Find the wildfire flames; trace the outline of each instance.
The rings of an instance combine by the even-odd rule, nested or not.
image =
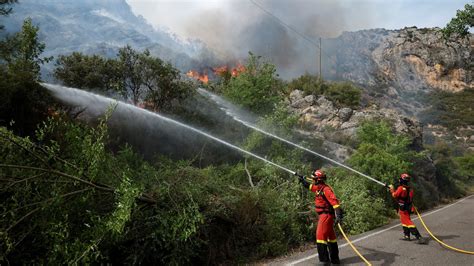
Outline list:
[[[202,82],[205,84],[207,84],[209,82],[209,78],[207,74],[201,74],[197,71],[193,70],[191,70],[186,73],[187,76],[193,78]]]
[[[226,65],[213,68],[212,69],[215,75],[216,75],[222,78],[226,78],[228,79],[231,77],[236,77],[242,73],[246,71],[246,70],[245,66],[240,64],[241,63],[237,63],[236,67],[230,68]],[[202,74],[198,71],[194,70],[191,70],[186,73],[187,76],[195,79],[200,81],[205,84],[208,84],[209,80],[209,77],[207,73]]]
[[[246,70],[244,66],[239,63],[237,63],[237,66],[233,68],[230,69],[228,66],[221,66],[214,68],[213,69],[215,74],[219,76],[225,76],[227,72],[228,73],[233,77],[235,77],[239,75]]]

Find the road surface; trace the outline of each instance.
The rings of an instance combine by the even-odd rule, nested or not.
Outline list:
[[[414,241],[408,242],[400,240],[402,236],[402,229],[400,223],[395,221],[388,225],[362,234],[349,237],[361,254],[374,265],[474,265],[474,255],[464,254],[448,250],[429,237],[429,236],[415,214],[412,219],[422,235],[428,239],[427,245],[419,245]],[[474,194],[448,205],[442,206],[430,211],[421,214],[426,224],[433,234],[448,245],[465,250],[474,251]],[[274,261],[267,265],[296,265],[300,266],[315,265],[318,261],[316,248],[301,253],[297,253],[285,258]],[[343,265],[365,265],[344,239],[339,239],[340,258]]]

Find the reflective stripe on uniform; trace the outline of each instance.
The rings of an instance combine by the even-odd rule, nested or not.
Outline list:
[[[333,239],[335,240],[328,240],[329,243],[337,243],[337,239]]]
[[[402,224],[403,227],[411,228],[415,228],[417,226],[413,225],[410,225]]]
[[[310,184],[309,188],[310,192],[312,190],[312,186],[314,185]]]
[[[327,244],[327,241],[323,240],[319,240],[319,238],[316,242],[320,244]]]
[[[340,207],[340,205],[334,205],[333,207],[334,209]]]

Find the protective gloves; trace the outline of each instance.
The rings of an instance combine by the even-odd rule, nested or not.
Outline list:
[[[341,208],[339,207],[337,208],[335,208],[335,221],[336,225],[337,223],[342,224],[343,218],[343,212]]]
[[[389,191],[392,192],[394,191],[394,187],[393,184],[389,184],[391,185],[388,185]]]
[[[299,178],[299,182],[305,187],[308,188],[310,187],[310,183],[306,180],[305,176],[301,175],[299,175],[299,174],[295,172],[295,175]]]

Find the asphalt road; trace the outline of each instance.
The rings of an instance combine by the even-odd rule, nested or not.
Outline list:
[[[397,220],[388,225],[363,234],[349,237],[350,239],[362,255],[374,265],[474,265],[474,255],[464,254],[449,250],[442,246],[430,237],[415,214],[411,217],[420,232],[428,241],[427,245],[419,245],[414,241],[408,242],[400,240],[402,236],[402,228]],[[422,217],[431,232],[439,239],[451,246],[465,250],[474,251],[474,194],[451,204],[439,207],[433,210],[422,213]],[[272,262],[267,265],[315,265],[318,261],[316,248],[289,256]],[[365,265],[344,239],[339,239],[340,260],[343,265]]]

